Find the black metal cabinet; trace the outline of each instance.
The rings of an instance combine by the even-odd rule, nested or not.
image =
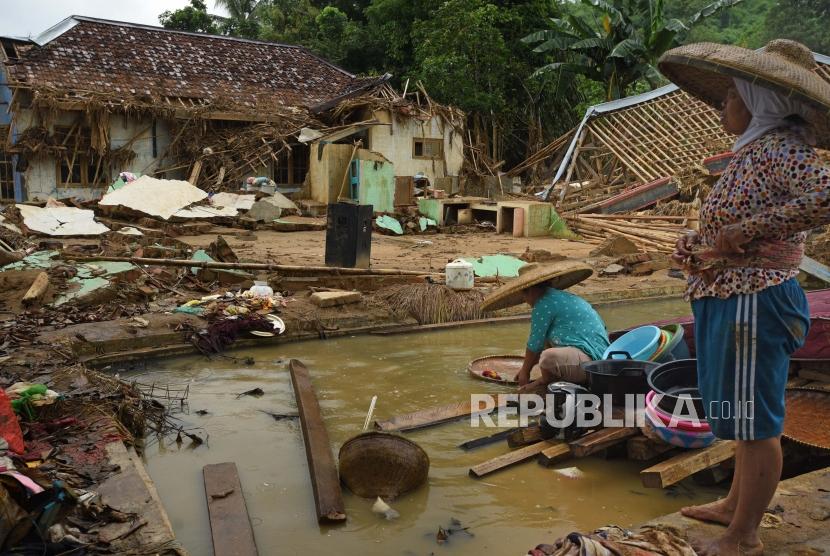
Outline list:
[[[373,205],[360,205],[349,203],[328,204],[326,241],[325,252],[325,264],[329,266],[352,268],[370,268],[370,257],[373,209]]]

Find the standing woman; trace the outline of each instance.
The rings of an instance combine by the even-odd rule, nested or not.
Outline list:
[[[705,542],[697,551],[703,555],[752,555],[764,553],[757,529],[779,482],[782,465],[780,438],[784,417],[784,398],[790,355],[804,343],[810,320],[806,297],[796,280],[807,231],[830,222],[830,172],[812,147],[830,148],[830,85],[815,73],[816,63],[808,48],[791,40],[771,40],[763,52],[709,43],[687,45],[667,52],[660,60],[660,71],[684,90],[706,102],[722,108],[722,124],[727,131],[738,136],[732,160],[700,209],[700,231],[679,239],[674,257],[690,271],[687,296],[694,312],[699,384],[712,432],[719,438],[736,440],[736,470],[728,497],[710,504],[682,509],[685,516],[728,525],[722,537]]]

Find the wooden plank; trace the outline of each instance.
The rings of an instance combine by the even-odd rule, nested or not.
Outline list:
[[[463,402],[429,408],[411,413],[395,416],[385,421],[375,421],[375,427],[379,430],[387,432],[415,430],[449,422],[470,416],[475,412],[470,401]],[[477,413],[480,408],[474,408]]]
[[[810,369],[802,369],[798,371],[798,377],[812,381],[818,381],[826,383],[830,381],[830,372]]]
[[[627,456],[628,460],[641,461],[648,461],[675,448],[674,446],[662,441],[658,441],[650,439],[644,436],[636,436],[629,439],[626,444]]]
[[[576,457],[583,457],[587,456],[624,441],[625,440],[640,433],[639,429],[635,427],[616,427],[612,428],[605,428],[595,432],[586,435],[568,444]]]
[[[345,509],[336,465],[318,401],[307,369],[300,361],[293,359],[289,362],[289,368],[300,417],[307,459],[319,522],[345,522],[346,518]]]
[[[539,453],[537,460],[540,465],[548,467],[573,457],[573,453],[569,445],[565,443],[559,443],[544,449],[541,453]]]
[[[487,445],[503,440],[519,429],[514,428],[501,431],[488,435],[467,441],[462,443],[458,447],[464,450],[468,450]]]
[[[469,469],[469,475],[479,478],[508,467],[528,460],[536,456],[546,449],[552,446],[554,442],[543,441],[506,453],[481,463]]]
[[[808,256],[804,255],[798,269],[826,283],[830,283],[830,268],[816,260]]]
[[[35,279],[30,287],[22,298],[22,304],[27,307],[40,302],[48,289],[50,281],[47,272],[40,272]]]
[[[252,528],[235,463],[229,462],[203,466],[204,484],[209,514],[214,556],[257,556],[258,553]]]
[[[665,461],[644,470],[640,474],[643,485],[649,488],[664,488],[680,481],[702,470],[726,460],[734,456],[735,448],[735,441],[717,441],[706,448],[687,451]]]
[[[516,448],[539,442],[543,439],[541,435],[541,427],[537,425],[519,428],[514,433],[507,437],[507,443],[510,448]]]

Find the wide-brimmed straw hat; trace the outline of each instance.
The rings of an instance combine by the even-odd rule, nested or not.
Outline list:
[[[810,123],[814,125],[819,148],[830,148],[830,83],[817,72],[818,67],[811,51],[801,43],[785,39],[771,40],[760,52],[735,46],[712,43],[694,43],[669,50],[660,59],[658,63],[661,73],[682,89],[716,108],[720,109],[734,78],[740,78],[796,99],[815,109],[815,117],[810,118]]]
[[[545,283],[550,287],[558,289],[566,289],[590,277],[593,272],[592,268],[582,263],[570,261],[563,261],[544,265],[533,263],[522,266],[519,270],[519,276],[493,292],[486,297],[481,306],[483,311],[492,311],[509,307],[520,304],[524,302],[523,291],[533,286]]]

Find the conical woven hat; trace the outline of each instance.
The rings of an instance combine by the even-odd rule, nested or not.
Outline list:
[[[524,303],[523,291],[527,288],[547,282],[549,287],[563,290],[587,279],[594,272],[591,268],[582,263],[570,261],[562,261],[556,263],[541,265],[534,263],[525,265],[519,269],[519,276],[496,290],[486,297],[481,306],[483,311],[491,311],[505,308]]]
[[[684,90],[720,110],[727,92],[736,77],[794,98],[815,109],[815,116],[809,119],[815,129],[818,148],[830,149],[830,83],[817,72],[817,65],[811,51],[805,46],[795,41],[783,39],[776,39],[768,43],[762,52],[734,46],[711,43],[698,43],[686,45],[667,51],[659,61],[660,72]]]

